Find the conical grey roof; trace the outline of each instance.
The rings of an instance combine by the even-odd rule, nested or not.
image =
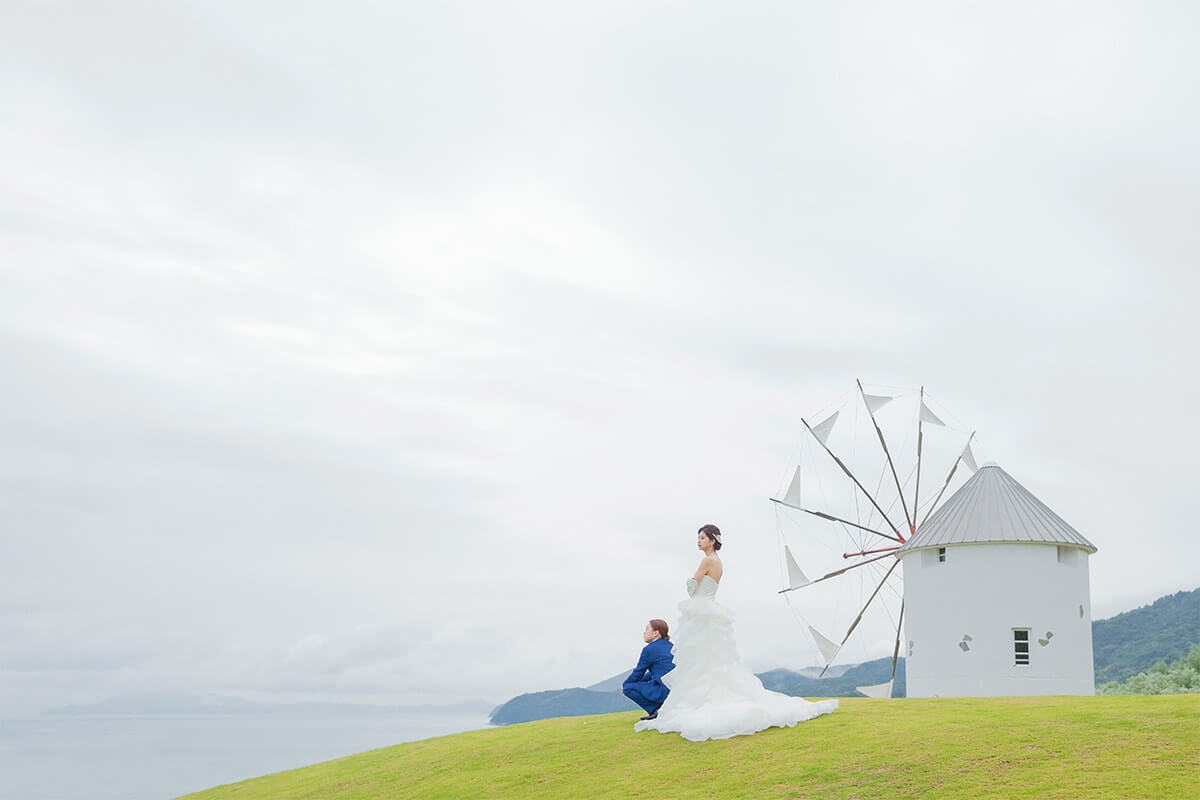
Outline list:
[[[1024,543],[1049,543],[1078,546],[1092,553],[1098,549],[997,465],[989,464],[984,466],[938,509],[898,551],[901,556],[905,551],[952,544],[1005,542]]]

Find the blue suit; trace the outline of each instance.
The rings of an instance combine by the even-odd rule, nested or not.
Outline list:
[[[623,693],[649,713],[655,713],[668,696],[670,689],[661,681],[662,677],[674,668],[671,643],[665,639],[658,639],[646,645],[643,649],[637,665],[623,684]]]

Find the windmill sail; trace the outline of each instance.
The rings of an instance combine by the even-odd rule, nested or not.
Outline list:
[[[797,465],[792,480],[783,498],[783,502],[790,506],[799,508],[801,504],[801,467]]]
[[[887,396],[863,394],[863,398],[867,407],[872,414],[882,408],[895,398],[891,396]]]
[[[890,698],[892,694],[893,681],[890,680],[884,683],[867,686],[861,686],[855,687],[857,691],[871,698],[883,699]]]
[[[945,423],[933,413],[923,401],[920,403],[920,419],[924,422],[945,427]]]
[[[861,381],[857,381],[858,387],[867,405],[871,421],[893,477],[901,504],[910,533],[915,531],[915,526],[912,517],[909,513],[903,490],[898,477],[893,460],[883,433],[875,417],[875,410],[890,401],[890,397],[883,403],[878,402],[881,398],[877,396],[869,396],[864,393]],[[868,396],[872,400],[867,400]]]
[[[978,472],[978,468],[969,441],[964,450],[962,456],[963,463],[973,472]]]
[[[822,422],[812,428],[813,435],[824,445],[827,441],[832,431],[840,412],[835,411],[832,415]]]
[[[838,645],[823,635],[810,625],[808,628],[822,656],[827,664],[831,663],[840,649]]]
[[[809,584],[812,582],[803,572],[796,563],[789,547],[785,546],[785,555],[788,574],[789,589],[797,589]]]

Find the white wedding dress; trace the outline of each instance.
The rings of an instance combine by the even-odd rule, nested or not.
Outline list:
[[[679,605],[680,617],[672,637],[675,668],[662,679],[671,690],[656,719],[636,723],[635,730],[656,730],[662,732],[679,732],[686,740],[701,741],[751,734],[769,727],[787,727],[833,711],[838,707],[838,700],[813,702],[767,690],[749,668],[742,664],[737,654],[732,627],[733,613],[715,601],[719,582],[707,575],[698,583],[688,579],[689,598]]]

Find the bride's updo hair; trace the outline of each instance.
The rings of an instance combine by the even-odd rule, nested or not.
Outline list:
[[[704,534],[709,540],[713,542],[713,546],[714,550],[718,551],[722,548],[721,537],[721,531],[716,525],[710,524],[706,524],[699,529],[698,533]]]

